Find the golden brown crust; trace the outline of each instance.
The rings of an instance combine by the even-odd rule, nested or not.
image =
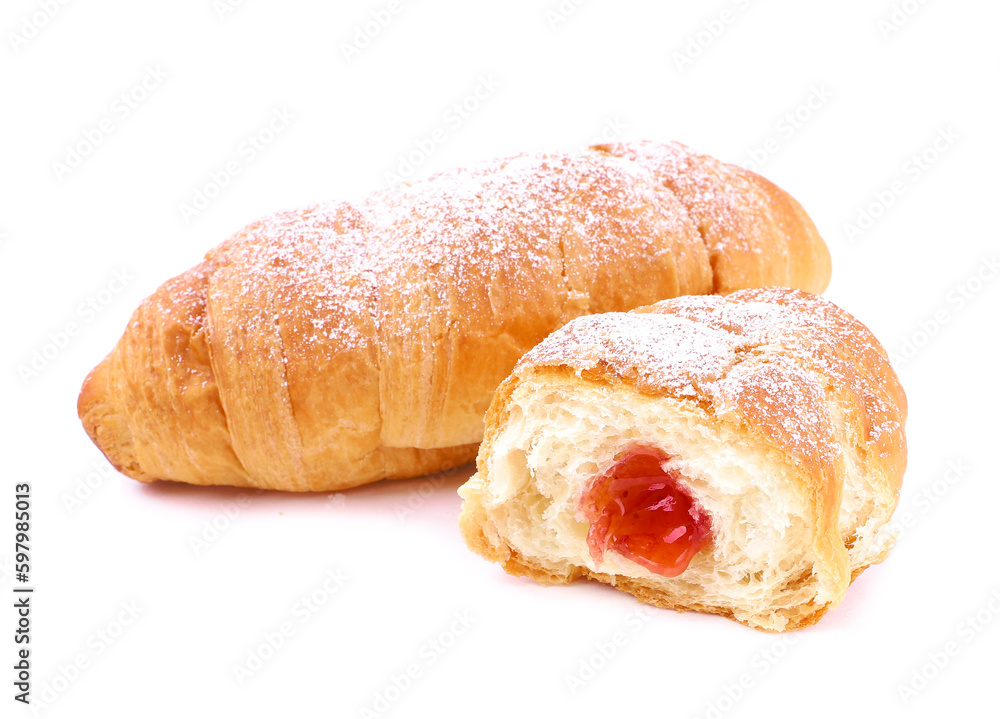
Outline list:
[[[567,582],[581,576],[608,583],[658,607],[723,614],[760,629],[769,627],[742,620],[723,608],[692,602],[677,604],[654,583],[640,578],[614,577],[571,564],[554,573],[552,565],[518,553],[501,534],[483,505],[483,486],[488,485],[495,446],[508,421],[515,392],[521,384],[563,387],[566,392],[596,384],[609,389],[624,387],[652,397],[691,403],[750,442],[786,457],[794,481],[806,495],[816,561],[833,591],[833,600],[781,610],[787,631],[815,623],[868,565],[883,560],[889,548],[868,553],[852,566],[847,551],[855,536],[844,537],[839,521],[849,456],[857,457],[870,501],[885,508],[884,522],[895,507],[905,466],[906,397],[882,347],[867,328],[842,309],[813,294],[780,288],[742,290],[727,296],[683,297],[622,313],[581,318],[566,325],[524,356],[496,393],[486,418],[486,432],[477,461],[478,474],[461,490],[466,498],[459,523],[465,540],[474,551],[503,566],[507,572],[546,583]]]
[[[632,308],[669,297],[777,283],[816,289],[829,278],[828,258],[812,224],[791,197],[744,171],[670,144],[667,154],[684,160],[698,192],[713,187],[714,201],[691,200],[685,180],[646,160],[659,145],[638,143],[571,155],[525,155],[441,173],[413,185],[377,192],[355,203],[337,202],[277,214],[251,225],[211,252],[201,265],[168,282],[138,308],[117,347],[85,382],[77,408],[89,434],[117,468],[140,480],[168,479],[199,484],[226,484],[306,491],[345,488],[387,477],[409,477],[458,465],[472,458],[492,392],[526,351],[568,320],[584,314]],[[713,212],[725,219],[707,227]]]

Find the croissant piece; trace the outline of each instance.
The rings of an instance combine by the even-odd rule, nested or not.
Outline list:
[[[906,398],[879,342],[859,321],[823,298],[794,289],[748,289],[725,296],[681,297],[631,311],[576,318],[527,353],[497,391],[486,418],[486,433],[477,460],[478,472],[458,492],[465,498],[459,524],[470,548],[510,572],[546,583],[563,583],[581,577],[599,580],[660,607],[720,614],[761,630],[782,631],[811,625],[842,600],[850,582],[868,566],[885,558],[894,541],[888,522],[896,506],[906,460],[905,434]]]

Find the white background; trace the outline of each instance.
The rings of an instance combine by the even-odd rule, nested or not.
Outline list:
[[[1000,659],[997,541],[997,335],[996,226],[1000,52],[996,37],[1000,8],[990,1],[892,2],[611,2],[553,3],[407,0],[358,54],[343,49],[388,2],[245,2],[223,16],[211,0],[151,4],[110,0],[61,4],[8,0],[0,13],[0,198],[4,470],[0,555],[2,716],[30,715],[13,701],[13,486],[32,482],[33,696],[52,700],[41,713],[53,716],[394,716],[889,716],[998,715],[995,685]],[[897,515],[911,518],[891,558],[857,580],[843,603],[816,626],[792,635],[766,635],[717,617],[640,610],[633,598],[598,585],[545,588],[511,577],[466,550],[455,527],[463,470],[448,477],[376,485],[330,497],[140,484],[112,472],[79,426],[74,407],[83,376],[113,347],[136,303],[230,234],[266,212],[378,189],[437,127],[446,137],[410,175],[524,150],[574,150],[596,138],[678,140],[729,161],[756,165],[804,204],[832,249],[835,275],[827,295],[868,324],[892,354],[910,400],[909,465]],[[242,169],[203,211],[184,218],[181,208],[233,159]],[[252,161],[240,146],[283,109],[295,117]],[[68,173],[56,166],[103,121],[112,130]],[[459,124],[452,108],[475,91],[481,81],[497,84]],[[269,657],[242,685],[236,671],[254,652]],[[265,642],[285,621],[292,632],[273,653]],[[400,692],[392,682],[413,663],[421,674]],[[346,577],[334,593],[322,588],[331,570]],[[210,522],[224,529],[198,553],[191,539],[212,539]],[[311,613],[299,602],[312,594],[326,602]],[[149,67],[166,78],[140,89]],[[76,335],[51,348],[72,321]],[[585,687],[569,687],[587,664]],[[122,93],[141,97],[126,113]],[[922,687],[905,703],[900,687]]]

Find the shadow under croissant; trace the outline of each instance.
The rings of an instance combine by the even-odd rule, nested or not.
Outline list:
[[[475,465],[470,463],[449,470],[410,479],[386,480],[334,492],[292,492],[277,490],[233,487],[218,485],[206,486],[167,481],[158,481],[149,483],[131,482],[138,492],[165,504],[200,510],[230,503],[246,503],[247,498],[253,498],[253,503],[271,510],[290,511],[308,511],[320,507],[342,511],[369,513],[380,515],[396,513],[409,517],[446,505],[453,507],[456,519],[461,505],[457,489],[475,473]]]

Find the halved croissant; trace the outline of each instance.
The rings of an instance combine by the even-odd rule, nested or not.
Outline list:
[[[726,297],[679,297],[632,311],[574,319],[526,354],[496,394],[488,414],[476,475],[459,490],[465,500],[459,524],[470,548],[512,573],[555,584],[586,576],[610,584],[658,607],[723,614],[758,629],[782,631],[812,624],[842,599],[850,582],[868,566],[885,558],[894,541],[886,526],[895,507],[905,466],[905,396],[880,344],[861,323],[823,298],[795,290],[771,288],[740,291]]]
[[[525,352],[569,319],[589,313],[631,309],[663,298],[777,284],[822,292],[830,276],[829,253],[808,217],[793,199],[761,177],[674,144],[632,143],[598,147],[573,155],[523,155],[441,173],[414,184],[376,192],[356,202],[334,202],[270,216],[246,228],[208,254],[204,262],[164,284],[137,309],[116,348],[86,379],[77,406],[86,431],[117,469],[137,479],[264,487],[299,491],[340,489],[380,479],[411,477],[472,461],[483,432],[483,416],[494,390]]]

